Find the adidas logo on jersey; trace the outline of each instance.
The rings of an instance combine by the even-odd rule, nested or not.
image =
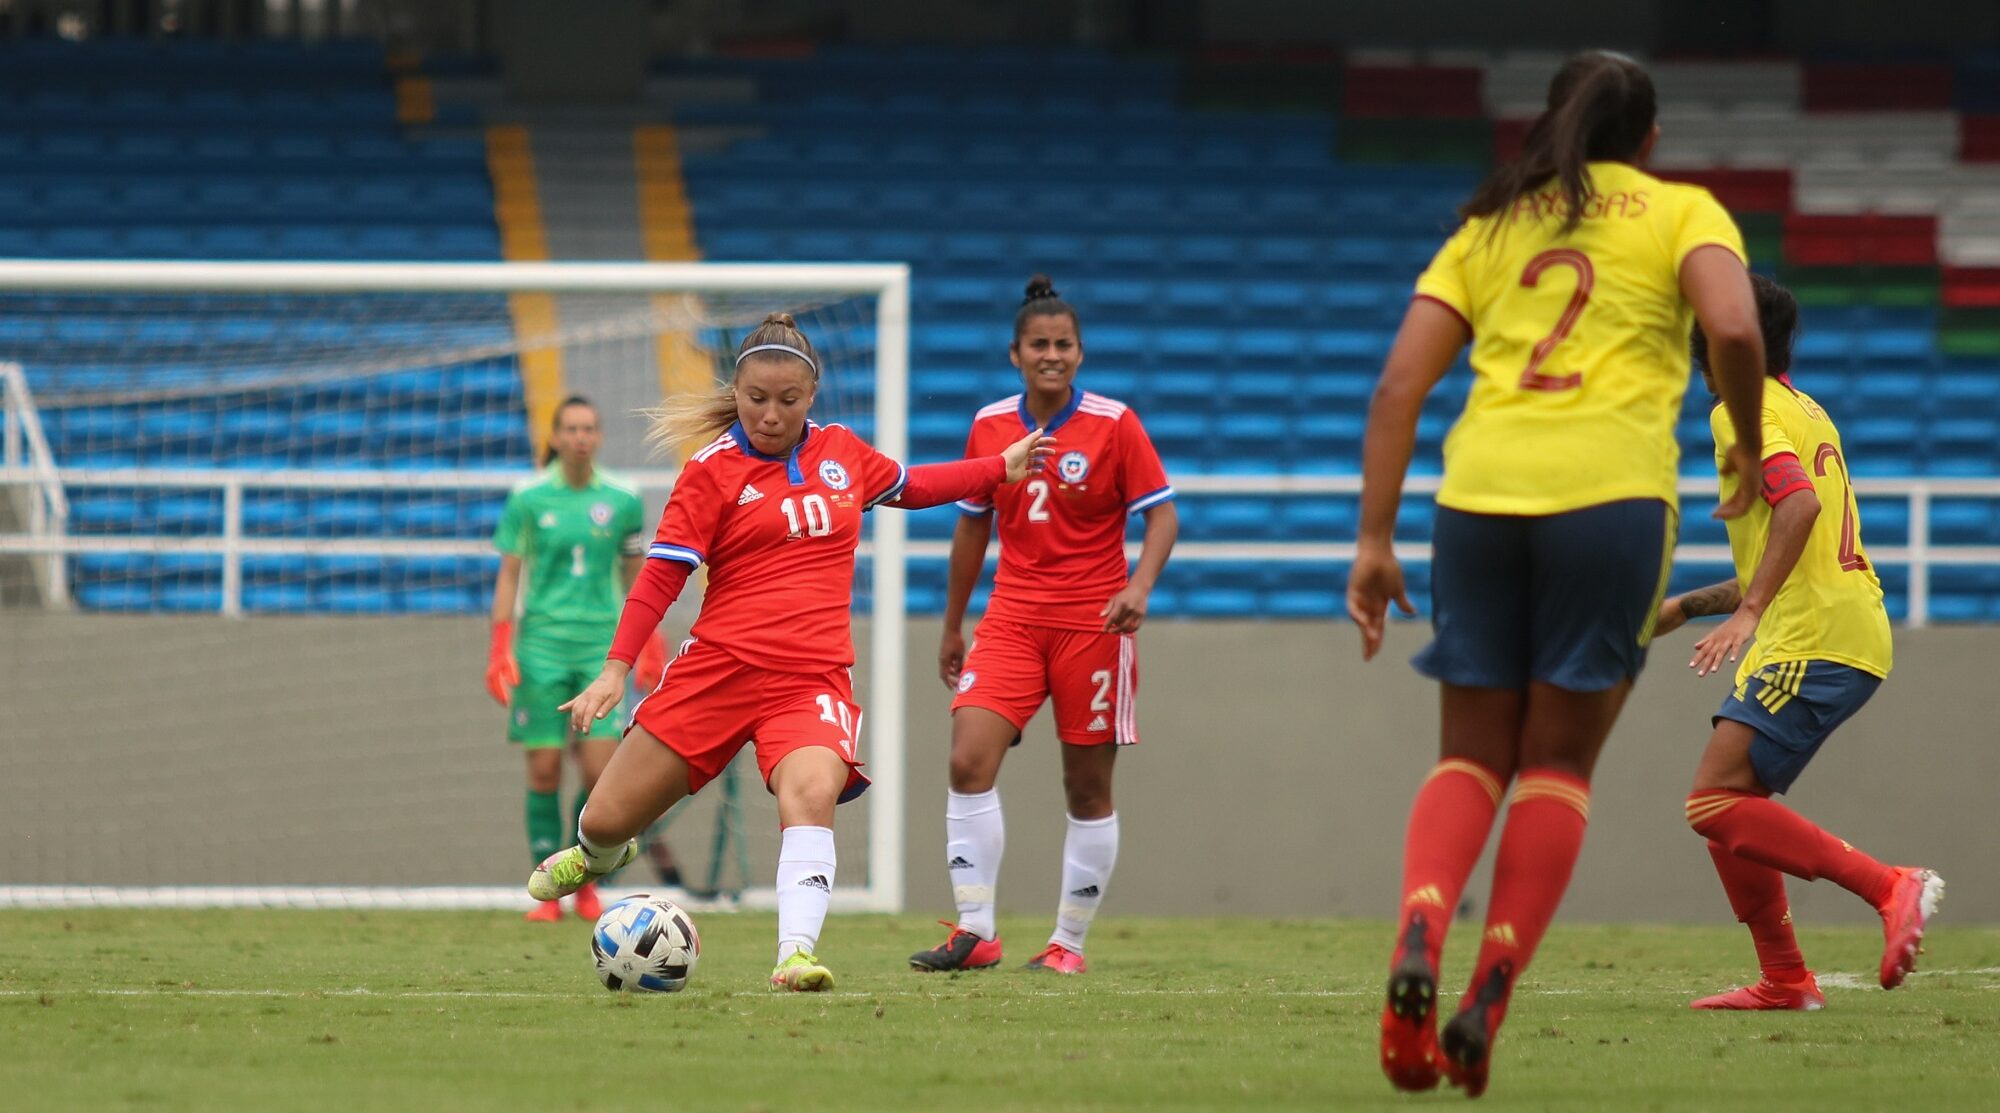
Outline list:
[[[953,870],[970,869],[974,868],[973,864],[968,860],[962,856],[954,856],[948,864],[948,869]]]
[[[1093,732],[1110,729],[1110,724],[1102,714],[1099,714],[1094,717],[1088,725],[1086,729]]]
[[[741,506],[760,499],[765,496],[752,485],[747,484],[740,493],[737,505]]]
[[[1102,894],[1098,885],[1092,884],[1085,887],[1070,891],[1069,895],[1076,898],[1087,899],[1096,899]]]
[[[816,888],[824,892],[830,892],[830,886],[827,878],[823,875],[811,875],[798,882],[799,886]]]

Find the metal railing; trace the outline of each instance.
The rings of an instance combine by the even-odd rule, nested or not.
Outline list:
[[[21,367],[16,363],[0,363],[0,464],[13,479],[0,486],[10,497],[14,490],[26,491],[26,530],[29,537],[50,538],[66,536],[70,511],[66,493]],[[69,599],[66,562],[61,554],[50,551],[38,571],[43,594],[52,606],[67,606]]]
[[[222,613],[242,615],[243,560],[255,556],[486,556],[493,551],[484,538],[441,538],[246,536],[243,526],[245,491],[450,492],[505,491],[524,478],[520,471],[395,471],[199,469],[56,469],[30,410],[18,421],[9,407],[7,467],[0,468],[0,488],[31,486],[51,508],[27,534],[0,535],[0,553],[42,555],[58,570],[67,556],[90,553],[208,554],[222,557]],[[1930,573],[1937,567],[2000,566],[2000,545],[1935,545],[1930,539],[1931,510],[1936,498],[2000,498],[2000,478],[1861,478],[1852,484],[1860,497],[1904,499],[1908,509],[1908,542],[1902,545],[1871,545],[1869,555],[1880,565],[1908,567],[1906,624],[1924,627],[1930,620]],[[72,535],[64,528],[68,515],[63,487],[219,490],[222,494],[221,533],[197,535]],[[1361,477],[1350,475],[1192,475],[1175,481],[1184,496],[1356,497]],[[1331,564],[1352,560],[1356,545],[1350,541],[1186,541],[1175,547],[1176,562],[1261,562]],[[1689,477],[1680,482],[1686,516],[1703,514],[1715,495],[1714,480]],[[1679,548],[1676,559],[1685,563],[1728,565],[1732,559],[1726,544],[1691,544]],[[670,469],[620,473],[644,492],[669,491],[678,473]],[[912,540],[904,548],[912,560],[941,560],[949,554],[948,541]],[[1397,542],[1397,553],[1407,561],[1427,561],[1432,553],[1428,542]],[[1440,483],[1437,476],[1411,476],[1405,486],[1408,495],[1434,495]],[[14,449],[17,422],[28,452],[19,464]]]

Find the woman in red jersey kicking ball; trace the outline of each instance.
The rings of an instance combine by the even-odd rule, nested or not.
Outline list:
[[[1055,933],[1027,967],[1070,975],[1085,972],[1084,939],[1110,881],[1120,838],[1110,790],[1117,748],[1136,742],[1137,632],[1179,530],[1173,490],[1138,416],[1124,404],[1077,388],[1073,382],[1084,354],[1078,317],[1044,276],[1036,275],[1016,316],[1010,357],[1022,373],[1025,391],[979,410],[968,439],[967,458],[979,458],[1039,427],[1062,442],[1055,460],[1026,482],[963,501],[950,559],[939,675],[954,692],[946,855],[959,920],[943,943],[909,959],[920,972],[997,966],[1003,956],[995,925],[995,892],[1004,846],[1004,827],[996,780],[1004,755],[1045,700],[1052,698],[1062,753],[1068,820]],[[1002,552],[995,585],[969,657],[960,628],[998,518]],[[1136,570],[1127,576],[1126,521],[1135,512],[1145,514],[1144,541]]]
[[[634,659],[697,565],[709,564],[709,585],[691,636],[634,717],[579,820],[578,845],[549,856],[531,875],[528,890],[538,900],[552,900],[629,863],[637,855],[635,836],[673,804],[707,784],[751,739],[767,786],[777,800],[782,839],[776,879],[780,941],[771,986],[800,992],[830,989],[834,977],[814,954],[835,878],[834,809],[866,789],[856,742],[862,713],[851,691],[853,562],[864,510],[884,505],[918,508],[991,495],[997,484],[1020,481],[1047,452],[1042,434],[1032,430],[981,459],[905,469],[839,425],[820,426],[807,420],[821,371],[812,347],[788,314],[774,314],[742,341],[732,384],[714,394],[664,407],[653,435],[662,444],[709,440],[687,463],[669,499],[640,577],[629,594],[602,674],[564,707],[579,731],[617,707]]]
[[[1473,1097],[1486,1089],[1493,1045],[1515,986],[1554,916],[1584,838],[1593,765],[1641,668],[1665,586],[1677,525],[1677,421],[1689,376],[1688,332],[1698,318],[1735,439],[1724,459],[1724,472],[1754,477],[1760,458],[1763,345],[1739,230],[1706,190],[1660,181],[1642,170],[1658,136],[1652,81],[1629,57],[1591,51],[1564,64],[1516,162],[1497,168],[1460,210],[1464,222],[1421,276],[1373,399],[1365,445],[1362,520],[1348,587],[1348,611],[1362,631],[1365,658],[1379,650],[1389,603],[1411,612],[1391,540],[1422,401],[1470,342],[1475,385],[1445,445],[1431,568],[1434,639],[1413,664],[1441,684],[1441,759],[1419,791],[1408,822],[1398,926],[1381,1029],[1381,1065],[1395,1087],[1416,1090],[1436,1086],[1441,1068]],[[1435,1026],[1437,974],[1445,932],[1510,781],[1516,782],[1497,853],[1492,896],[1470,987],[1441,1038]],[[1716,512],[1722,518],[1742,516],[1756,487],[1745,483]]]

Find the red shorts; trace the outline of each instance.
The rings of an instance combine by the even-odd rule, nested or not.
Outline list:
[[[988,617],[980,622],[962,671],[952,708],[979,707],[1000,715],[1020,730],[1049,698],[1053,700],[1057,734],[1062,742],[1079,745],[1132,744],[1138,741],[1135,707],[1138,679],[1136,641],[1133,635],[1026,625]]]
[[[690,792],[696,791],[720,774],[746,743],[754,743],[758,766],[768,788],[773,769],[787,755],[802,748],[821,747],[837,752],[851,771],[839,802],[846,803],[868,788],[856,750],[863,710],[854,702],[849,669],[840,666],[818,674],[773,671],[753,666],[712,645],[690,639],[670,663],[658,687],[635,707],[631,723],[653,735],[688,763]]]

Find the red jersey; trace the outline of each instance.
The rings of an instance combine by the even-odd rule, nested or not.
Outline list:
[[[899,495],[908,479],[906,469],[839,425],[813,425],[787,458],[766,456],[753,449],[740,423],[690,458],[672,492],[647,556],[711,568],[707,591],[691,633],[748,664],[780,672],[820,672],[855,662],[850,625],[856,548],[861,536],[861,513]]]
[[[1083,630],[1102,630],[1104,604],[1128,583],[1129,568],[1124,548],[1127,516],[1175,498],[1159,458],[1136,414],[1121,402],[1073,388],[1071,403],[1050,421],[1045,432],[1056,439],[1056,453],[1044,470],[1023,482],[997,487],[991,500],[959,501],[961,512],[979,516],[996,511],[1001,559],[986,613],[1021,624]],[[967,458],[997,454],[1035,426],[1022,394],[986,406],[975,416],[966,450]]]

